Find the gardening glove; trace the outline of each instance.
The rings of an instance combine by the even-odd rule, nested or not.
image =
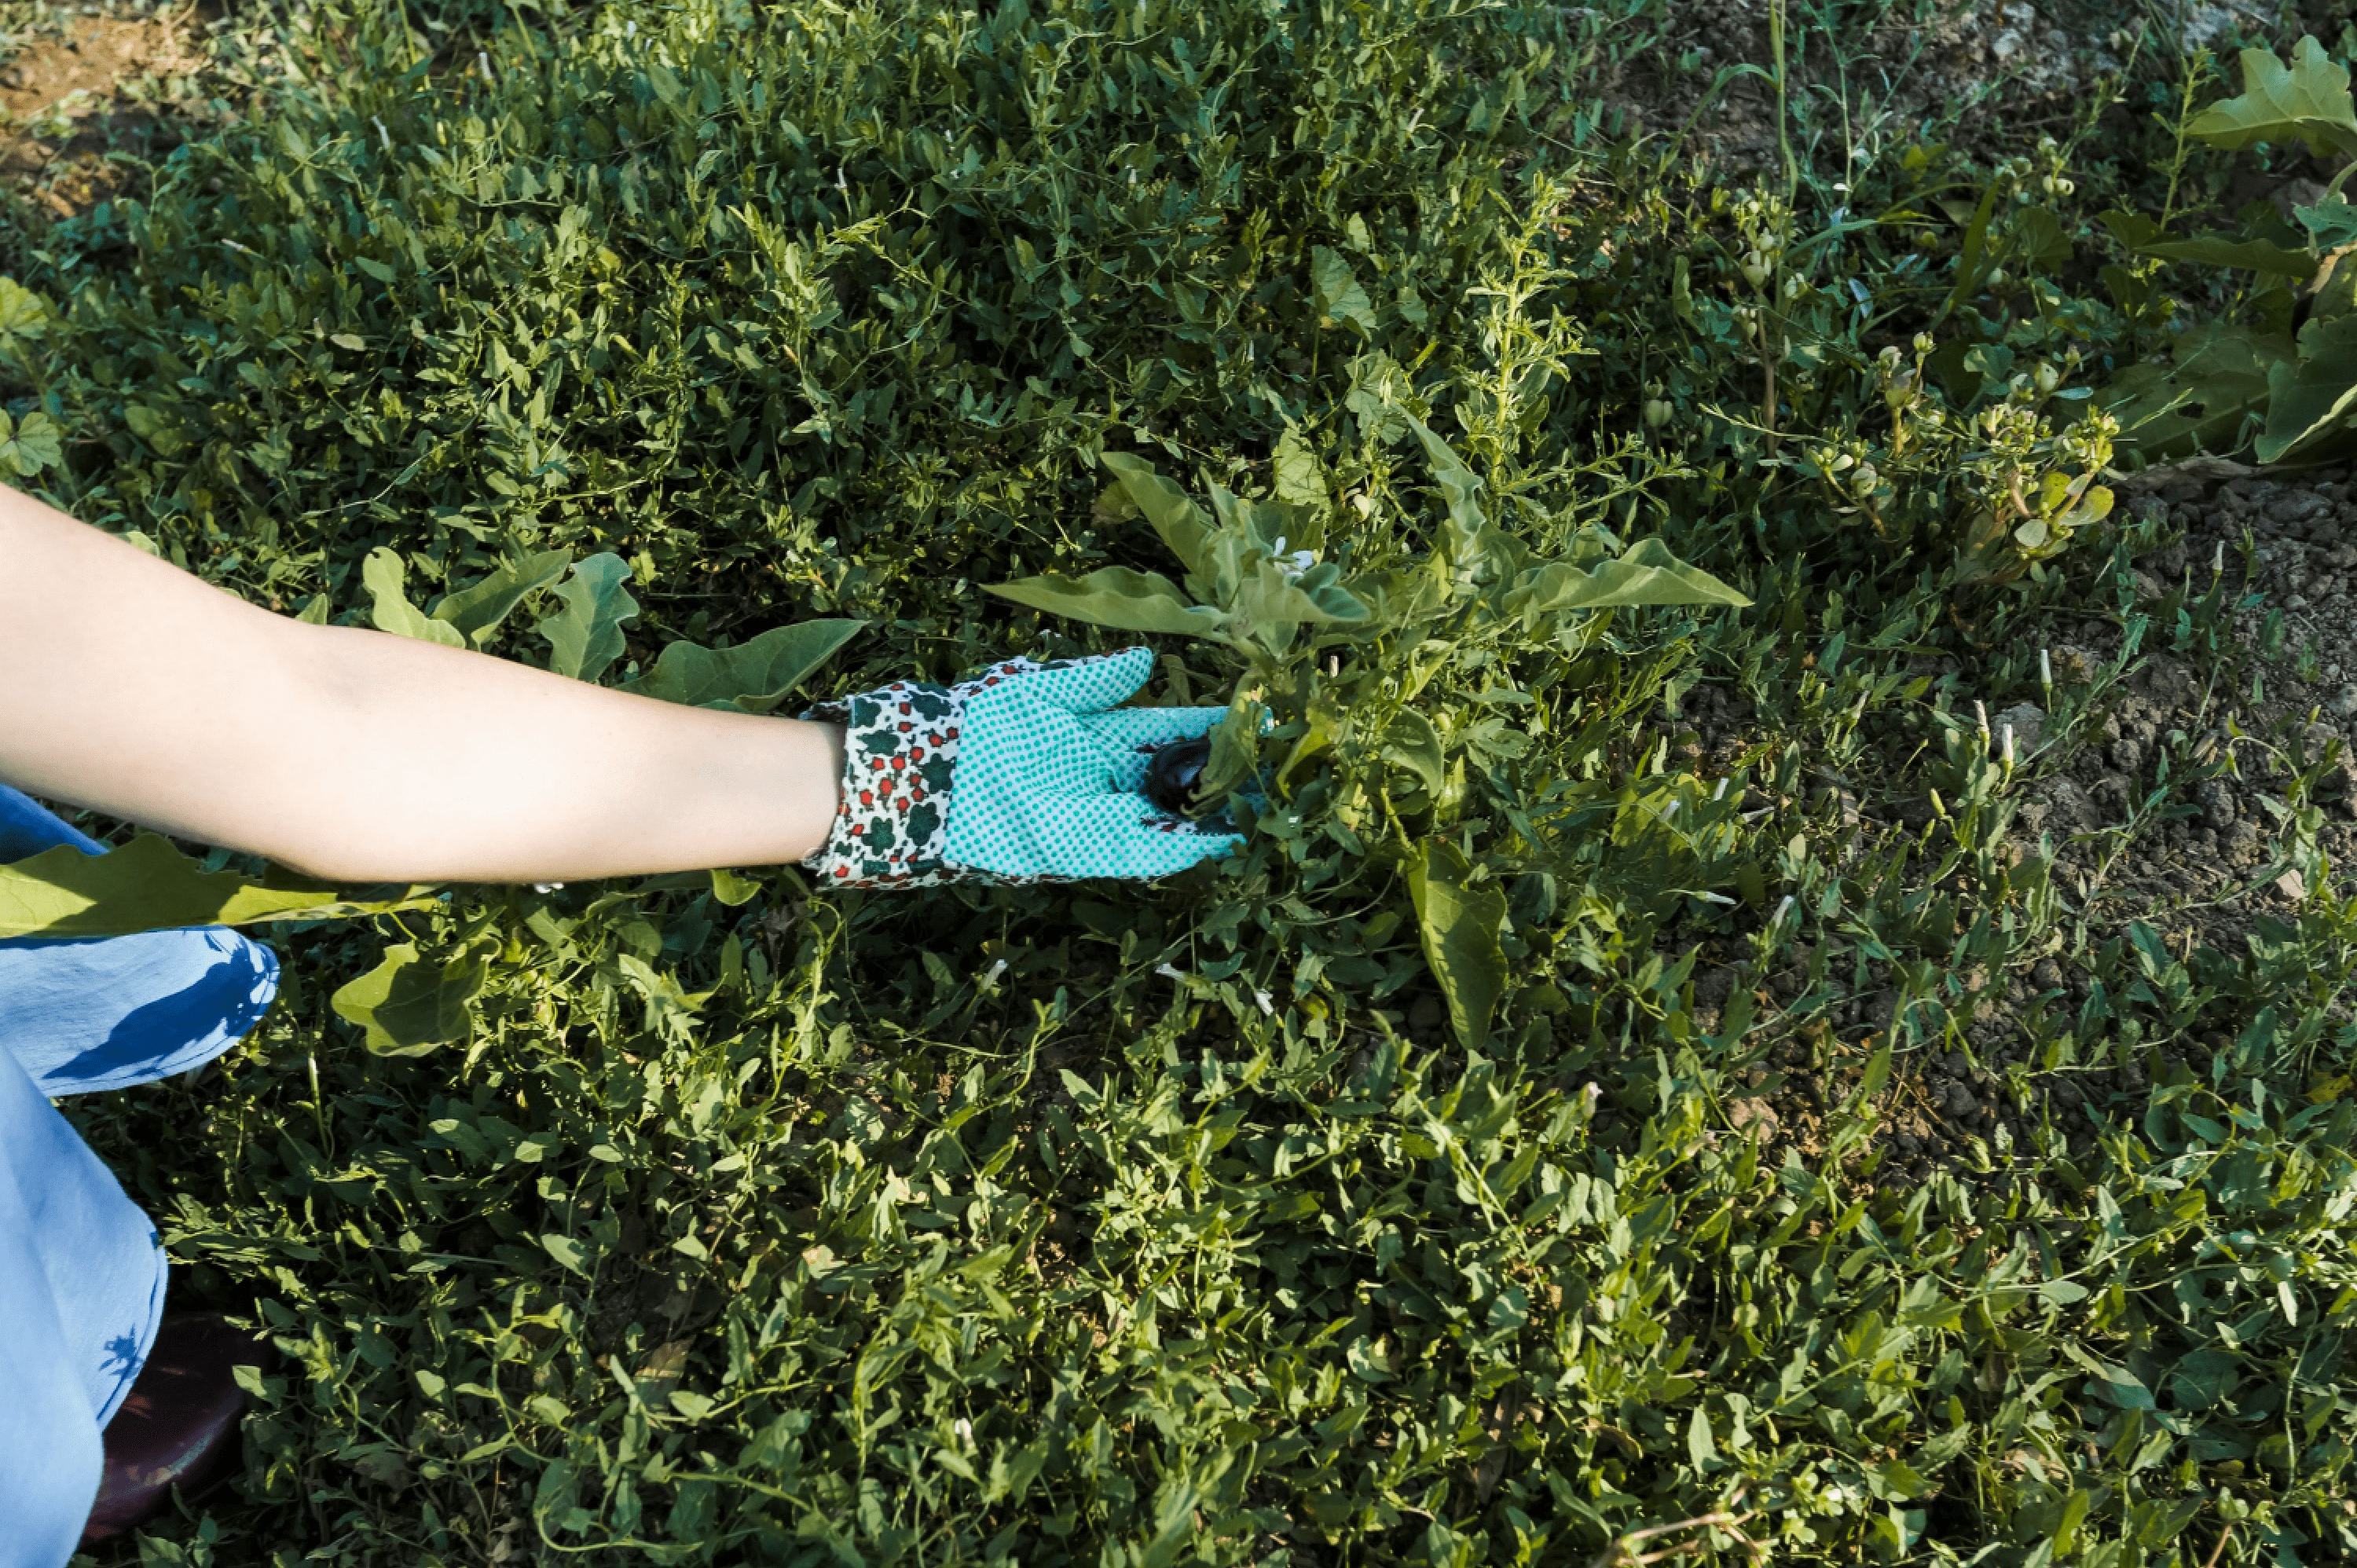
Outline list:
[[[828,886],[913,887],[965,880],[1015,883],[1165,876],[1240,846],[1241,835],[1171,816],[1140,793],[1153,754],[1164,746],[1205,735],[1225,718],[1225,707],[1114,708],[1144,686],[1155,665],[1151,650],[1135,647],[1121,653],[1042,662],[1015,657],[955,685],[903,682],[808,710],[802,716],[845,725],[845,757],[839,814],[826,844],[805,863]]]

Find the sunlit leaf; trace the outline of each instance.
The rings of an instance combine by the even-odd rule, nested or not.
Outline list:
[[[1190,574],[1206,570],[1205,553],[1211,532],[1200,509],[1174,483],[1158,474],[1146,461],[1126,454],[1106,452],[1100,459]]]
[[[796,686],[869,623],[857,619],[828,618],[803,621],[765,631],[733,648],[716,650],[683,641],[667,644],[648,673],[625,686],[628,691],[676,703],[760,713],[772,712]]]
[[[2349,70],[2332,59],[2317,38],[2302,38],[2288,66],[2269,49],[2251,48],[2241,52],[2244,91],[2204,111],[2186,126],[2189,134],[2219,147],[2240,150],[2263,143],[2284,145],[2299,140],[2316,156],[2357,156],[2357,104],[2352,104]]]
[[[1070,618],[1119,629],[1204,637],[1219,630],[1224,619],[1215,609],[1189,605],[1173,584],[1157,573],[1142,573],[1127,567],[1106,567],[1076,580],[1054,573],[987,587],[990,592],[1027,607]]]
[[[1313,303],[1323,325],[1346,324],[1371,337],[1377,326],[1372,306],[1349,263],[1340,252],[1321,245],[1313,248],[1311,272]]]
[[[489,956],[462,953],[439,964],[421,959],[415,945],[401,943],[389,946],[380,965],[337,989],[330,1001],[338,1015],[366,1028],[366,1047],[376,1054],[393,1056],[416,1055],[465,1037],[470,1030],[470,1006],[488,983]]]
[[[1289,427],[1278,437],[1273,456],[1274,485],[1277,499],[1298,506],[1323,507],[1329,500],[1326,483],[1316,456],[1297,430]]]
[[[1603,562],[1587,570],[1560,563],[1530,569],[1518,577],[1503,601],[1505,609],[1532,622],[1544,616],[1622,606],[1748,606],[1751,599],[1709,574],[1678,561],[1658,539],[1645,539],[1630,547],[1619,559]]]
[[[426,907],[435,900],[416,894],[373,901],[352,901],[330,887],[288,874],[259,879],[231,871],[208,872],[158,834],[141,834],[130,843],[96,856],[67,844],[0,867],[0,937],[93,937],[202,925],[242,926],[286,918],[324,919]]]
[[[1487,1040],[1492,1014],[1506,984],[1506,961],[1498,938],[1506,914],[1507,896],[1496,883],[1473,886],[1470,866],[1460,850],[1445,841],[1426,840],[1409,866],[1409,886],[1419,920],[1426,959],[1442,991],[1453,1032],[1466,1048],[1477,1048]]]
[[[371,622],[379,630],[455,648],[464,648],[468,641],[462,630],[447,622],[429,617],[410,602],[405,594],[406,564],[398,552],[382,546],[371,551],[362,566],[362,582],[372,601]]]
[[[640,607],[625,587],[632,576],[630,565],[617,555],[603,553],[576,564],[570,576],[554,590],[565,607],[540,621],[535,628],[552,646],[551,669],[560,674],[594,682],[622,652],[626,642],[620,627],[637,618]]]
[[[549,586],[561,578],[573,557],[568,550],[537,552],[435,600],[428,609],[429,618],[447,624],[461,634],[468,645],[479,649],[490,641],[508,615],[532,592]]]
[[[0,461],[19,477],[29,477],[59,463],[62,457],[61,431],[47,413],[35,411],[12,423],[5,413],[0,411]]]

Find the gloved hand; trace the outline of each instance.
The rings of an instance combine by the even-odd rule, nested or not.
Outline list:
[[[826,886],[911,888],[963,879],[1014,883],[1110,877],[1152,880],[1237,848],[1241,835],[1169,816],[1139,792],[1153,753],[1163,746],[1207,734],[1226,716],[1224,707],[1114,709],[1150,679],[1155,656],[1142,646],[1115,654],[1040,663],[1011,658],[955,686],[904,682],[809,710],[801,716],[846,725],[843,800],[828,843],[806,862]]]

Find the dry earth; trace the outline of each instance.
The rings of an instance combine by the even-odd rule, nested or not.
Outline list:
[[[2054,884],[2096,944],[2144,922],[2181,959],[2203,947],[2238,954],[2259,917],[2289,919],[2309,898],[2347,896],[2338,870],[2357,861],[2357,480],[2340,468],[2278,477],[2206,461],[2146,477],[2127,507],[2166,532],[2121,587],[2156,623],[2218,585],[2244,607],[2233,627],[2251,658],[2239,671],[2150,650],[2123,660],[2121,624],[2090,610],[2075,637],[2050,650],[2064,723],[2027,701],[1988,714],[1995,738],[2010,728],[2019,765],[2011,789],[2013,854],[2050,858]],[[2222,1036],[2150,1044],[2115,1058],[2035,1071],[2029,1021],[2044,1012],[2050,1036],[2079,1012],[2095,983],[2065,954],[2035,959],[2003,975],[1974,975],[1962,1050],[1917,1044],[1899,1056],[1890,1089],[1876,1100],[1881,1179],[1920,1180],[1934,1169],[2028,1168],[2057,1135],[2071,1157],[2087,1156],[2105,1119],[2140,1112],[2152,1072],[2228,1043]],[[1746,1044],[1764,1054],[1749,1073],[1750,1094],[1725,1107],[1728,1129],[1760,1140],[1766,1159],[1820,1154],[1828,1109],[1846,1100],[1863,1063],[1893,1026],[1900,995],[1886,965],[1868,964],[1869,983],[1827,1002],[1807,943],[1792,941],[1763,975],[1743,952],[1706,946],[1696,956],[1695,1025],[1712,1032],[1737,985],[1755,988],[1761,1018]],[[1916,836],[1933,815],[1928,791],[1857,796],[1828,789],[1861,850]],[[1727,760],[1773,730],[1731,693],[1706,689],[1689,702],[1705,763]],[[2283,856],[2292,811],[2304,794],[2324,815],[2316,838],[2336,886],[2312,889]]]
[[[0,177],[59,216],[73,216],[124,190],[132,169],[169,151],[178,139],[158,106],[172,96],[174,84],[191,81],[206,64],[199,21],[192,8],[145,16],[84,16],[69,19],[60,36],[33,38],[0,70]]]

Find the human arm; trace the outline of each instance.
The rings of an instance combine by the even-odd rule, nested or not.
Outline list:
[[[264,610],[10,489],[0,488],[0,781],[190,838],[262,854],[319,877],[346,881],[549,881],[801,860],[824,842],[835,817],[842,768],[842,731],[834,725],[687,707],[594,686],[488,656],[358,628],[313,626]]]

